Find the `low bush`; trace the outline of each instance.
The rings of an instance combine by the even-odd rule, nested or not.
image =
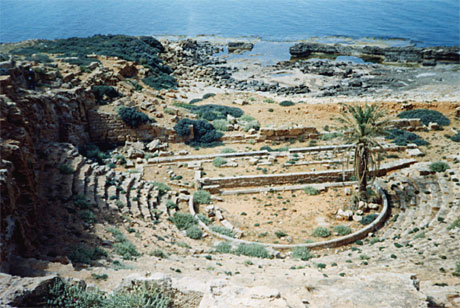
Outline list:
[[[164,259],[167,259],[168,257],[163,251],[159,249],[156,249],[152,251],[148,254],[151,256],[153,256]]]
[[[265,151],[274,152],[281,152],[290,150],[287,148],[289,147],[283,147],[276,149],[274,149],[269,146],[265,145],[266,146],[263,146],[259,149],[262,151],[267,150]]]
[[[272,99],[270,98],[267,98],[266,100],[265,98],[263,102],[266,103],[271,104],[276,102]]]
[[[253,120],[244,125],[243,129],[246,133],[247,132],[251,129],[253,129],[257,131],[260,129],[260,125],[259,121],[255,120]]]
[[[195,239],[197,240],[202,238],[203,234],[202,230],[196,225],[193,225],[186,229],[186,235],[190,238]]]
[[[226,153],[234,153],[237,151],[231,148],[223,148],[221,151],[221,153],[225,154]]]
[[[222,157],[217,157],[213,159],[212,164],[216,167],[220,167],[226,164],[227,162],[227,160]]]
[[[449,169],[450,168],[448,164],[444,162],[442,162],[438,161],[440,162],[435,162],[430,164],[429,169],[436,172],[443,172]]]
[[[196,98],[191,100],[190,100],[189,104],[193,104],[201,102],[203,100],[200,98]]]
[[[121,256],[122,256],[123,260],[132,260],[133,258],[141,255],[133,244],[126,239],[124,241],[120,242],[116,242],[113,246],[115,253]]]
[[[74,201],[73,201],[75,206],[80,209],[89,209],[91,206],[88,199],[82,194],[78,194],[74,197]]]
[[[239,120],[239,122],[242,121],[247,122],[251,122],[256,120],[255,118],[249,115],[242,115]]]
[[[413,110],[410,110],[401,112],[398,116],[400,118],[419,118],[424,125],[428,125],[431,121],[432,122],[436,123],[442,126],[445,126],[450,124],[450,120],[440,112],[434,110],[422,109],[417,109]]]
[[[150,121],[149,117],[144,113],[138,111],[134,108],[130,107],[121,107],[118,111],[118,113],[122,120],[129,126],[135,128],[139,127],[141,125]]]
[[[312,258],[313,258],[313,256],[310,251],[307,247],[295,247],[292,251],[292,255],[291,253],[292,258],[297,259],[299,259],[303,261],[307,261]]]
[[[102,249],[98,247],[80,246],[79,246],[72,251],[71,251],[69,255],[69,259],[74,263],[78,263],[89,264],[93,261],[107,256],[107,253]]]
[[[109,154],[100,150],[100,149],[97,145],[89,143],[80,147],[79,146],[79,150],[80,154],[96,162],[101,165],[105,164],[104,163],[104,160],[110,158]]]
[[[334,132],[332,133],[322,134],[320,137],[321,140],[326,141],[334,139],[339,137],[343,137],[344,135],[341,133]]]
[[[165,113],[170,115],[174,115],[176,114],[176,110],[172,108],[168,108],[168,107],[164,109],[164,111]]]
[[[456,267],[454,272],[453,273],[454,276],[460,277],[460,260],[456,262]]]
[[[243,243],[239,245],[235,251],[235,254],[239,255],[243,255],[252,257],[265,258],[271,258],[271,256],[268,252],[265,247],[259,244],[245,244]]]
[[[172,215],[171,220],[176,226],[179,230],[185,230],[194,225],[196,225],[197,222],[195,218],[190,214],[189,213],[175,212],[173,216]]]
[[[217,94],[211,93],[207,93],[203,95],[202,98],[204,100],[215,96]]]
[[[313,232],[313,236],[318,237],[320,237],[325,238],[330,236],[331,235],[331,231],[328,228],[324,227],[317,227]]]
[[[59,164],[59,169],[60,173],[64,174],[65,175],[73,174],[75,171],[70,165],[66,164],[61,164],[60,166]]]
[[[378,216],[378,214],[368,214],[370,215],[363,216],[360,222],[363,225],[368,225],[372,223]]]
[[[160,194],[160,196],[165,194],[172,189],[166,184],[161,182],[152,182],[152,185],[157,188]]]
[[[209,225],[211,222],[206,216],[200,213],[198,215],[197,213],[197,218],[206,225]]]
[[[211,200],[211,196],[210,193],[204,190],[197,190],[193,195],[193,199],[194,203],[199,204],[209,204]]]
[[[287,237],[285,236],[289,235],[284,232],[280,230],[276,231],[275,232],[275,236],[278,238]]]
[[[194,120],[182,118],[174,127],[174,129],[177,134],[182,137],[189,136],[191,132],[190,131],[190,126],[194,127],[193,128],[193,132],[194,138],[192,142],[188,142],[192,145],[195,144],[209,144],[214,142],[220,139],[224,135],[215,129],[209,122],[201,120]]]
[[[166,89],[176,88],[177,87],[177,83],[173,76],[161,73],[160,74],[154,75],[149,76],[142,79],[143,82],[150,87],[157,90]]]
[[[220,131],[228,131],[229,122],[227,120],[223,119],[219,119],[212,121],[212,126],[213,124],[214,128]]]
[[[230,237],[234,238],[234,233],[230,229],[220,226],[211,226],[211,231],[224,235]]]
[[[347,235],[351,233],[352,231],[350,227],[348,226],[342,225],[338,225],[333,228],[333,230],[334,232],[341,236]]]
[[[141,284],[132,286],[115,291],[111,294],[104,293],[96,288],[91,287],[86,287],[86,284],[68,284],[57,278],[54,284],[50,286],[44,298],[40,300],[40,305],[36,307],[58,308],[62,307],[79,308],[101,308],[122,307],[155,308],[167,308],[171,306],[171,299],[164,294],[160,290],[153,286],[145,284]]]
[[[122,96],[121,95],[114,87],[106,85],[97,85],[92,87],[92,90],[95,96],[96,100],[99,104],[104,104],[105,102],[104,97],[107,97],[111,99],[118,97]]]
[[[448,230],[452,230],[456,228],[460,228],[460,216],[458,216],[447,228]]]
[[[455,142],[460,142],[460,131],[458,132],[454,135],[450,137],[451,140]]]
[[[303,189],[306,194],[311,195],[316,195],[320,194],[320,191],[310,186],[307,186]]]
[[[430,144],[429,143],[418,135],[414,133],[399,129],[388,129],[385,138],[388,139],[393,140],[394,143],[399,146],[405,146],[410,143],[413,143],[419,146],[422,146]]]
[[[216,247],[216,251],[220,253],[230,253],[232,249],[232,245],[230,243],[226,242],[220,242]]]
[[[279,103],[280,106],[287,107],[295,105],[295,103],[291,101],[286,100]]]
[[[94,213],[90,210],[86,210],[81,210],[79,214],[81,219],[87,223],[90,224],[94,224],[96,220],[96,217]]]
[[[171,200],[167,200],[166,205],[167,209],[176,209],[176,210],[178,209],[178,205],[174,202]]]

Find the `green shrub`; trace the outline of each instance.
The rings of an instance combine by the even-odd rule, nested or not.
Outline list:
[[[155,308],[167,308],[171,306],[171,300],[158,289],[152,285],[144,284],[138,284],[116,291],[111,294],[107,294],[95,288],[90,288],[83,284],[70,284],[64,283],[61,279],[57,279],[54,284],[50,286],[46,295],[41,301],[43,303],[38,307],[57,308],[65,307],[74,308],[103,308],[122,307]]]
[[[121,95],[114,87],[106,85],[96,85],[92,87],[92,90],[98,103],[104,102],[104,96],[105,96],[111,99],[118,97],[122,96]]]
[[[211,124],[206,121],[200,120],[194,120],[182,118],[174,127],[174,129],[177,134],[182,137],[189,136],[190,134],[190,126],[194,127],[193,128],[193,132],[194,138],[190,145],[199,144],[209,144],[214,142],[220,139],[224,135],[215,129]]]
[[[206,225],[209,225],[211,222],[206,216],[200,213],[196,215],[198,219]]]
[[[252,257],[265,258],[271,258],[271,256],[268,252],[265,247],[259,244],[245,244],[243,243],[239,245],[235,251],[235,254],[239,255],[243,255]]]
[[[287,107],[295,105],[295,103],[291,101],[286,100],[279,103],[280,106]]]
[[[260,124],[259,121],[255,120],[254,120],[252,121],[251,121],[244,125],[243,129],[246,133],[247,132],[251,129],[255,129],[257,132],[260,128]]]
[[[196,98],[191,100],[190,100],[189,104],[193,104],[201,102],[203,100],[200,98]]]
[[[460,260],[456,262],[456,268],[454,273],[452,274],[455,276],[460,277]]]
[[[276,231],[275,232],[275,236],[278,238],[287,237],[285,236],[289,235],[284,232],[280,230]]]
[[[100,164],[104,164],[103,160],[110,158],[110,155],[100,150],[98,146],[94,144],[88,144],[80,147],[79,150],[80,154]]]
[[[218,119],[227,119],[227,116],[230,115],[236,118],[240,118],[243,114],[243,112],[240,108],[218,105],[210,104],[197,106],[192,104],[193,99],[188,105],[182,105],[182,107],[187,109],[191,112],[195,114],[200,118],[211,121]]]
[[[290,150],[287,148],[289,147],[283,147],[276,149],[274,149],[269,146],[265,145],[260,148],[260,151],[264,151],[265,150],[271,152],[281,152]]]
[[[370,215],[363,216],[360,222],[363,225],[368,225],[372,223],[378,216],[378,214],[368,214]]]
[[[132,260],[133,258],[141,255],[137,250],[137,249],[132,243],[125,239],[124,241],[115,243],[113,246],[115,253],[121,256],[122,256],[123,260]]]
[[[92,273],[91,275],[91,279],[92,278],[96,280],[106,280],[108,279],[108,275],[106,274],[100,274]]]
[[[167,114],[174,115],[176,114],[176,110],[172,109],[174,108],[168,108],[168,107],[164,109],[164,112]]]
[[[265,98],[263,102],[266,103],[271,104],[276,102],[272,99],[270,98],[267,98],[266,100]]]
[[[88,200],[85,196],[81,194],[77,194],[74,198],[74,205],[80,209],[89,209],[91,206]]]
[[[331,231],[327,228],[323,227],[317,227],[313,232],[313,236],[318,237],[320,237],[325,238],[330,236],[331,235]]]
[[[455,229],[456,228],[460,228],[460,216],[459,216],[446,228],[449,230]]]
[[[165,74],[160,73],[160,74],[153,76],[153,75],[143,78],[142,81],[147,85],[152,88],[157,90],[166,89],[172,89],[177,87],[177,83],[173,76]]]
[[[160,196],[165,194],[172,189],[167,185],[167,184],[159,182],[152,182],[152,185],[158,189]]]
[[[445,126],[450,124],[450,120],[441,113],[437,111],[425,109],[417,109],[415,110],[410,110],[401,112],[398,116],[400,118],[419,118],[424,125],[428,125],[430,122],[434,122],[442,126]]]
[[[437,172],[443,172],[449,169],[450,168],[448,164],[444,162],[433,162],[435,163],[431,163],[429,167],[430,169],[431,170]]]
[[[225,154],[226,153],[234,153],[237,151],[231,148],[223,148],[221,151],[221,153]]]
[[[230,253],[232,249],[232,245],[230,243],[226,242],[220,242],[216,247],[216,251],[220,253]]]
[[[79,246],[72,251],[71,251],[69,255],[69,259],[74,263],[92,264],[91,263],[91,261],[99,259],[107,256],[107,253],[102,249],[98,247],[92,247],[81,245],[83,246]]]
[[[307,186],[303,189],[306,194],[311,195],[316,195],[320,194],[320,191],[310,186]]]
[[[228,131],[229,122],[227,120],[223,119],[212,120],[212,126],[213,124],[214,128],[220,131]]]
[[[137,81],[132,79],[130,79],[126,80],[126,81],[133,86],[135,91],[137,92],[141,92],[143,89],[143,88]]]
[[[186,235],[190,238],[195,239],[197,240],[202,238],[203,234],[202,230],[196,225],[193,225],[186,229]]]
[[[193,195],[193,199],[194,203],[201,204],[209,204],[211,201],[211,196],[209,192],[202,190],[197,190]]]
[[[220,167],[226,164],[227,162],[227,160],[222,157],[217,157],[213,159],[212,164],[216,167]]]
[[[118,111],[118,113],[122,120],[129,126],[135,128],[139,127],[141,125],[150,121],[149,117],[144,113],[140,112],[133,108],[129,107],[121,107]]]
[[[240,118],[241,121],[247,122],[251,122],[256,120],[255,118],[249,115],[242,115]]]
[[[224,235],[229,237],[234,238],[234,233],[230,229],[220,226],[211,226],[211,231]]]
[[[94,224],[96,220],[96,217],[94,213],[90,210],[81,210],[79,214],[81,219],[85,221],[86,223],[90,224]]]
[[[198,222],[196,220],[191,214],[187,213],[175,212],[171,219],[172,222],[176,225],[179,230],[185,230],[194,225]]]
[[[59,166],[59,170],[61,173],[66,175],[73,174],[75,171],[72,167],[67,164],[62,164],[60,165]]]
[[[321,140],[326,141],[334,139],[339,137],[343,137],[343,134],[341,133],[334,132],[332,133],[322,134],[320,137]]]
[[[207,93],[202,96],[202,100],[204,100],[215,96],[217,94],[211,93]]]
[[[387,133],[385,137],[387,139],[391,139],[396,145],[401,146],[405,146],[410,143],[413,143],[419,146],[422,146],[430,144],[418,135],[414,133],[399,129],[390,129],[385,132]]]
[[[171,200],[167,200],[166,205],[167,209],[176,209],[176,210],[178,209],[178,205],[174,202]]]
[[[350,227],[348,226],[342,225],[338,225],[333,228],[333,230],[334,232],[341,236],[347,235],[351,233],[352,231]]]
[[[455,142],[460,142],[460,131],[458,132],[454,135],[450,137],[451,140]]]
[[[153,256],[164,259],[167,259],[168,257],[163,251],[159,249],[156,249],[152,251],[148,254],[151,256]]]
[[[295,247],[292,251],[292,252],[291,256],[295,259],[299,259],[303,261],[307,261],[312,258],[313,258],[313,256],[310,251],[307,247]]]

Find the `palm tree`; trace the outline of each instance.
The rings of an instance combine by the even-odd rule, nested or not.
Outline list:
[[[389,120],[386,116],[386,112],[379,105],[367,105],[361,106],[356,104],[352,105],[340,104],[343,106],[344,112],[336,119],[345,131],[345,138],[347,142],[352,144],[354,152],[353,166],[354,172],[359,184],[359,200],[367,201],[367,188],[368,178],[374,179],[374,175],[370,174],[370,169],[379,169],[380,156],[371,150],[371,148],[379,147],[383,149],[375,138],[380,135],[384,135]]]

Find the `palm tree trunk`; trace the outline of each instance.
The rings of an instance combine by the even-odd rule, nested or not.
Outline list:
[[[361,143],[357,145],[357,150],[355,155],[357,155],[356,159],[357,175],[359,183],[359,200],[366,201],[367,199],[367,179],[369,170],[368,169],[369,154],[369,150],[366,144]]]

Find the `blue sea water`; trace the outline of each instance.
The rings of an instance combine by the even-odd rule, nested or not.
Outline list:
[[[226,37],[258,37],[264,40],[283,41],[292,41],[306,39],[313,37],[342,36],[357,38],[369,37],[374,38],[399,38],[413,42],[419,46],[456,45],[460,44],[460,0],[263,0],[73,0],[0,0],[0,42],[11,42],[39,38],[50,39],[76,36],[84,37],[96,34],[161,35],[173,35],[196,36],[202,34]]]

